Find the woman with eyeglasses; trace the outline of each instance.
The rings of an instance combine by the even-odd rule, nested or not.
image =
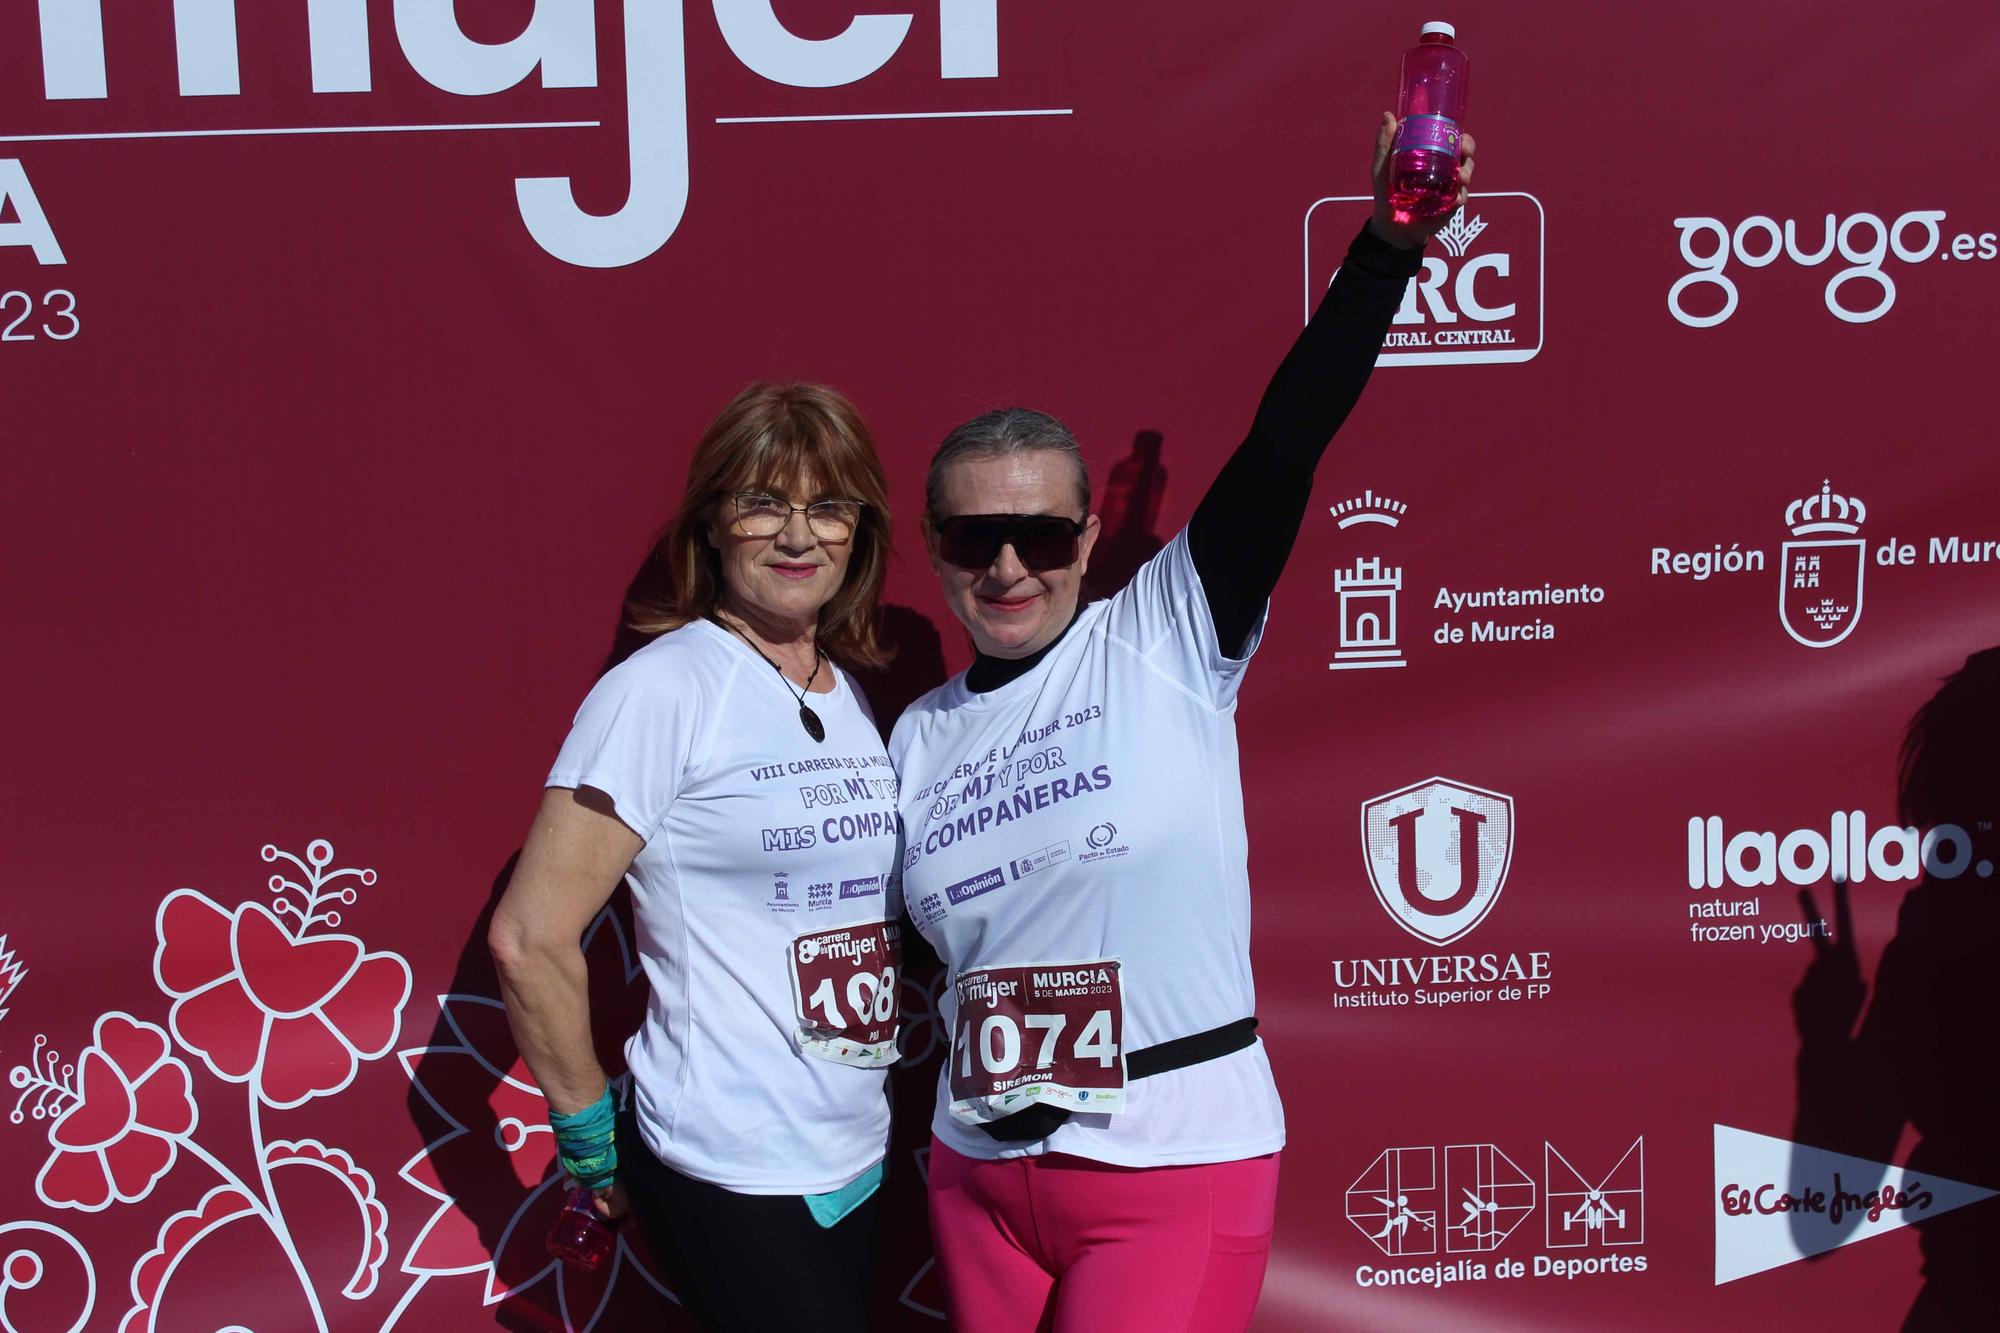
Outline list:
[[[874,619],[891,534],[882,470],[862,421],[844,397],[820,386],[752,384],[721,411],[696,448],[679,510],[655,549],[672,585],[660,603],[627,606],[632,627],[659,635],[602,677],[583,703],[546,783],[542,804],[489,932],[513,1034],[548,1103],[561,1165],[607,1218],[631,1210],[690,1313],[713,1330],[863,1330],[889,1116],[885,1070],[896,1058],[899,946],[894,777],[865,701],[845,668],[880,664]],[[621,1114],[593,1048],[580,936],[623,877],[632,883],[638,950],[651,992],[646,1020],[626,1048],[631,1094]]]
[[[908,708],[891,736],[904,820],[903,895],[914,922],[951,970],[941,1013],[950,1030],[927,1170],[932,1227],[955,1327],[965,1333],[1061,1330],[1241,1329],[1250,1322],[1268,1258],[1285,1121],[1268,1062],[1255,1036],[1246,835],[1234,718],[1237,690],[1306,510],[1317,463],[1362,390],[1427,239],[1447,221],[1398,218],[1387,203],[1384,170],[1397,122],[1385,115],[1374,153],[1376,212],[1266,391],[1247,435],[1179,534],[1109,600],[1080,606],[1079,587],[1100,529],[1078,444],[1054,417],[1020,408],[986,413],[949,433],[927,474],[925,539],[945,600],[977,647],[972,667]],[[1467,135],[1459,199],[1473,172]]]

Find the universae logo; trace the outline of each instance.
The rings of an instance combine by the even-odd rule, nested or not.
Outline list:
[[[1423,941],[1442,948],[1468,934],[1489,914],[1504,887],[1514,843],[1514,804],[1511,796],[1436,777],[1362,803],[1362,830],[1367,873],[1379,901],[1397,924]]]
[[[1378,366],[1525,362],[1542,349],[1545,236],[1543,206],[1534,195],[1515,191],[1475,194],[1439,235],[1415,280],[1409,284],[1377,362]],[[1332,280],[1355,232],[1372,213],[1373,199],[1367,196],[1330,196],[1310,204],[1304,218],[1304,316],[1307,321]]]
[[[655,253],[676,232],[689,200],[688,99],[683,0],[622,0],[629,180],[626,202],[608,215],[583,212],[567,176],[526,177],[515,180],[516,204],[529,233],[545,252],[570,264],[603,269],[633,264]],[[411,69],[434,89],[470,99],[503,93],[536,76],[543,89],[595,88],[600,82],[595,0],[536,0],[526,26],[510,40],[486,43],[463,33],[452,0],[394,0],[394,36]],[[857,83],[878,71],[903,47],[915,16],[909,13],[859,13],[837,36],[801,39],[783,26],[772,0],[709,0],[722,38],[738,62],[767,81],[791,87],[825,89]],[[39,0],[39,33],[44,101],[97,101],[109,96],[102,0]],[[390,6],[359,0],[288,0],[305,8],[313,94],[367,94],[375,89],[369,22]],[[185,99],[241,95],[237,0],[172,0],[179,94]],[[938,0],[938,77],[943,80],[992,79],[999,75],[998,0]],[[598,128],[600,121],[568,121],[234,128],[0,135],[0,144],[82,140],[385,132]],[[18,158],[0,158],[0,215],[16,218],[0,225],[0,247],[29,247],[42,265],[66,263],[54,229]],[[1070,114],[1067,108],[718,118],[718,124],[792,120],[865,120]]]

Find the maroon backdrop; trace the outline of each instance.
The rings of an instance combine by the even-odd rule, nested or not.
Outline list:
[[[508,1042],[480,924],[574,706],[612,648],[619,604],[708,416],[751,377],[811,377],[851,393],[883,445],[902,529],[888,589],[902,669],[878,686],[886,708],[966,659],[913,538],[923,458],[951,423],[1013,401],[1063,416],[1094,457],[1109,533],[1095,581],[1109,588],[1185,520],[1359,220],[1371,131],[1420,20],[1456,18],[1472,62],[1482,192],[1441,242],[1366,398],[1330,453],[1241,706],[1263,1022],[1292,1123],[1262,1328],[1746,1324],[1781,1318],[1891,1328],[1919,1291],[1917,1221],[2000,1187],[1989,1155],[1894,1175],[1800,1142],[1793,993],[1826,940],[1800,930],[1802,885],[1829,920],[1836,845],[1896,824],[1896,749],[1908,716],[1969,653],[1998,640],[1990,367],[2000,193],[1959,117],[2000,75],[1990,15],[1975,4],[1539,5],[1473,12],[1321,3],[1099,5],[815,0],[531,0],[128,4],[22,0],[0,9],[0,350],[8,697],[0,1041],[14,1115],[1,1128],[0,1326],[16,1329],[681,1326],[663,1278],[633,1251],[590,1281],[559,1273],[539,1248],[555,1198],[540,1100]],[[1852,894],[1857,957],[1872,972],[1915,872],[1980,892],[1996,855],[1987,811],[1885,840]],[[881,1326],[928,1328],[941,1298],[918,1213],[927,1064],[903,1075]],[[588,943],[608,1047],[642,988],[615,911]],[[1477,876],[1476,919],[1443,942],[1418,901],[1439,874]],[[1856,1084],[1954,1088],[1971,1070],[1867,1070]],[[1859,998],[1831,985],[1822,1027],[1842,1032]],[[1866,1206],[1816,1214],[1836,1171]],[[1412,841],[1363,833],[1422,807]],[[913,1057],[935,1043],[913,985]]]

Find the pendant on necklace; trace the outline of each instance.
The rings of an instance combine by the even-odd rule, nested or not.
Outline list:
[[[825,727],[816,712],[801,701],[799,713],[800,720],[806,732],[818,743],[823,743],[825,739]]]

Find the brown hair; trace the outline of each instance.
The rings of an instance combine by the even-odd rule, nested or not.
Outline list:
[[[851,667],[877,667],[888,659],[877,638],[876,605],[885,576],[891,529],[884,474],[870,437],[854,406],[835,390],[815,384],[754,382],[741,391],[713,420],[696,446],[679,510],[657,539],[647,566],[664,572],[665,578],[627,597],[627,624],[640,633],[657,634],[713,614],[722,596],[721,555],[706,539],[718,502],[732,491],[760,489],[783,495],[793,486],[811,483],[823,496],[860,500],[863,505],[843,583],[819,613],[818,643],[831,656]]]

